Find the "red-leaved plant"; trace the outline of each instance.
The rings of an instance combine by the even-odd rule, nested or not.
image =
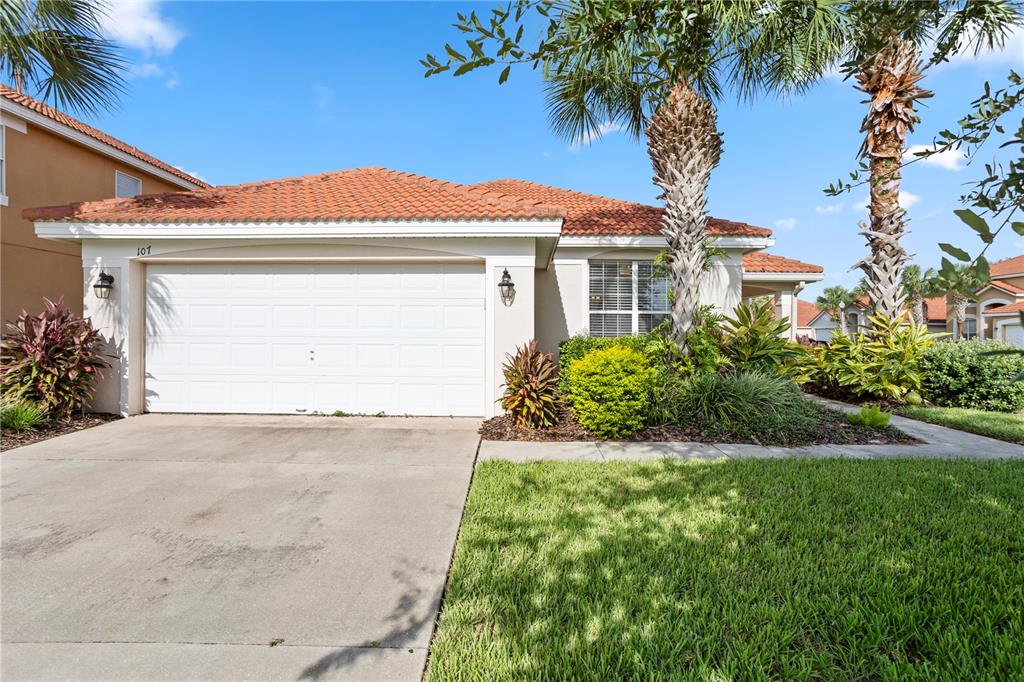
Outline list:
[[[510,415],[517,426],[524,426],[532,428],[541,428],[553,425],[557,421],[558,415],[557,372],[551,354],[537,351],[538,343],[535,339],[517,349],[515,355],[508,354],[503,369],[505,388],[500,404]]]
[[[102,369],[110,367],[101,353],[102,339],[89,320],[80,318],[67,308],[62,297],[56,303],[44,298],[44,311],[37,315],[31,315],[23,311],[15,323],[7,323],[7,330],[0,346],[0,388],[4,395],[13,395],[36,404],[53,416],[65,418],[82,409],[92,395],[96,378],[102,378]]]

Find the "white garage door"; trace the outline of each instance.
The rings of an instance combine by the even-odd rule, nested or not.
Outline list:
[[[485,319],[483,266],[470,264],[405,264],[152,264],[147,272],[146,406],[152,412],[328,413],[332,412],[478,416],[484,414]]]
[[[1024,348],[1024,328],[1018,324],[1016,325],[1008,325],[1005,327],[1006,341],[1008,343]]]

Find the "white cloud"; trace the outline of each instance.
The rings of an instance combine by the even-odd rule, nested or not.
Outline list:
[[[183,172],[187,174],[204,182],[208,182],[205,177],[198,173],[193,171],[188,170],[181,166],[173,166]]]
[[[840,203],[823,206],[816,206],[815,209],[816,213],[823,214],[835,214],[840,212],[844,209],[844,205],[841,201]]]
[[[774,225],[777,229],[784,230],[791,230],[795,228],[797,221],[795,218],[790,217],[788,218],[780,219],[775,221]]]
[[[570,151],[578,151],[581,147],[590,145],[595,141],[611,133],[623,130],[622,125],[615,123],[600,123],[596,131],[592,131],[584,134],[569,147]]]
[[[927,157],[919,157],[915,155],[934,148],[926,145],[913,145],[906,150],[903,159],[904,163],[913,161],[920,164],[933,166],[953,171],[958,171],[964,168],[960,162],[966,157],[963,153],[954,149],[939,152]]]
[[[132,80],[143,78],[165,78],[165,86],[169,89],[176,88],[180,83],[180,79],[178,74],[175,70],[167,71],[158,64],[150,62],[139,64],[134,64],[129,67],[126,77]]]
[[[1018,26],[1010,35],[1001,49],[983,49],[977,54],[967,50],[951,57],[947,66],[955,66],[969,64],[980,64],[987,65],[1008,63],[1019,66],[1024,65],[1024,28]]]
[[[107,36],[129,47],[137,49],[147,54],[154,53],[166,54],[172,51],[185,34],[179,28],[161,14],[159,0],[116,0],[109,5],[107,15],[103,20],[103,29]]]

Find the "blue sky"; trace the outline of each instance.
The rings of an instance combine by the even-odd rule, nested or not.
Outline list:
[[[89,120],[94,125],[215,184],[228,184],[375,164],[463,183],[514,177],[630,200],[653,202],[656,195],[644,146],[615,131],[589,146],[577,147],[553,136],[547,126],[540,78],[527,67],[514,72],[506,84],[497,85],[497,70],[424,79],[418,59],[459,38],[451,26],[456,10],[490,7],[471,3],[331,3],[147,2],[114,3],[108,28],[133,63],[130,91],[117,110]],[[837,199],[826,197],[820,189],[855,166],[864,108],[850,82],[826,79],[809,94],[786,101],[767,99],[742,105],[727,97],[718,104],[726,151],[710,185],[710,214],[774,228],[777,242],[772,252],[824,265],[828,277],[801,297],[812,299],[828,283],[855,284],[860,274],[848,269],[866,250],[857,233],[865,190]],[[938,241],[951,241],[976,251],[977,241],[952,213],[965,186],[983,171],[947,157],[945,165],[918,165],[907,170],[904,185],[911,220],[907,246],[924,267],[939,264]],[[937,94],[926,105],[912,144],[925,144],[964,114],[986,80],[1001,84],[1009,67],[1024,68],[1024,35],[1018,35],[1004,53],[942,65],[923,82]],[[989,251],[993,259],[1024,253],[1024,240],[1007,234]]]

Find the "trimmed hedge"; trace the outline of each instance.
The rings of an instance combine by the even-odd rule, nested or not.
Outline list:
[[[616,347],[634,350],[647,359],[649,364],[656,367],[661,367],[668,363],[670,344],[663,336],[656,333],[645,333],[634,335],[615,337],[592,337],[584,335],[577,335],[563,341],[559,347],[559,367],[560,389],[563,394],[570,393],[569,376],[573,364],[592,352]]]
[[[923,377],[923,390],[925,398],[939,406],[973,408],[994,411],[1010,412],[1024,410],[1024,382],[1014,382],[1014,377],[1024,370],[1024,355],[990,355],[990,351],[1014,349],[1016,347],[997,342],[972,340],[938,343],[926,350],[921,362]]]
[[[657,372],[649,363],[647,358],[637,350],[619,345],[589,352],[582,358],[573,362],[567,372],[569,389],[565,397],[579,423],[600,438],[611,438],[630,434],[645,428],[650,410],[653,385]]]

